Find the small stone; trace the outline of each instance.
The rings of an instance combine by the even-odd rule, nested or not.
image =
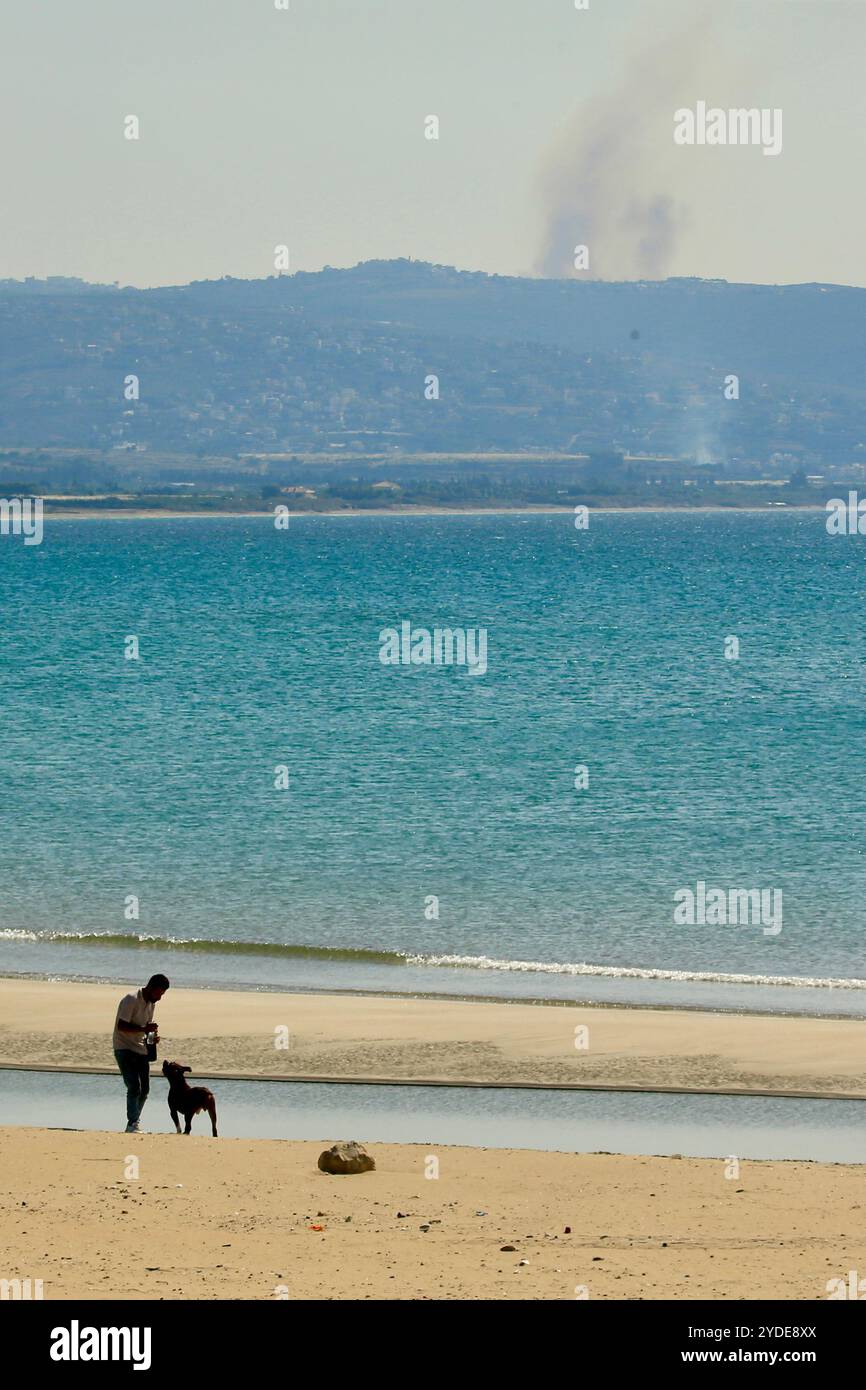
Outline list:
[[[505,1245],[499,1248],[503,1252],[512,1252],[516,1251],[517,1247],[509,1244],[510,1245]]]

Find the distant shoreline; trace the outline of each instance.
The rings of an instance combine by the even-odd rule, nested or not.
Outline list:
[[[288,511],[292,520],[310,517],[329,518],[374,516],[405,517],[521,516],[574,514],[575,506],[550,506],[533,507],[461,508],[438,508],[428,507],[410,508],[342,509],[330,511]],[[54,510],[45,507],[44,517],[51,520],[125,519],[134,520],[178,519],[252,519],[273,520],[273,513],[269,511],[252,511],[164,509],[70,509]],[[777,514],[785,512],[826,512],[825,504],[788,504],[779,507],[761,506],[726,507],[717,505],[679,507],[673,506],[594,507],[587,504],[589,513],[597,515],[693,514]]]

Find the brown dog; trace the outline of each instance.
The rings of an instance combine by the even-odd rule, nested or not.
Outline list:
[[[168,1105],[177,1133],[181,1133],[178,1117],[178,1111],[185,1116],[185,1125],[184,1134],[190,1135],[193,1116],[205,1110],[211,1119],[213,1137],[218,1137],[215,1099],[211,1091],[204,1087],[190,1087],[184,1074],[190,1072],[191,1068],[175,1062],[163,1061],[162,1072],[169,1082]]]

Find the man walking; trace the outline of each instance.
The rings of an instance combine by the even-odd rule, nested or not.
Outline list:
[[[167,976],[156,973],[138,993],[125,995],[118,1007],[114,1026],[113,1041],[114,1054],[127,1089],[127,1120],[126,1133],[136,1133],[140,1131],[139,1119],[149,1092],[149,1061],[145,1035],[150,1031],[154,1043],[160,1041],[153,1020],[154,1008],[170,986]]]

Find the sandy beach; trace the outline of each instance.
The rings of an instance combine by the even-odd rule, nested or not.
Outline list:
[[[328,1143],[232,1140],[8,1128],[0,1130],[0,1190],[2,1194],[2,1278],[42,1279],[44,1299],[576,1299],[827,1299],[827,1281],[866,1267],[866,1239],[861,1168],[840,1165],[744,1161],[736,1179],[726,1178],[724,1161],[628,1157],[374,1144],[375,1173],[335,1178],[317,1171],[317,1155]],[[438,1178],[425,1178],[431,1155],[438,1160]]]
[[[8,1127],[0,1129],[0,1278],[42,1280],[45,1299],[612,1299],[823,1299],[830,1281],[866,1265],[866,1221],[861,1168],[839,1164],[742,1161],[734,1172],[724,1160],[371,1143],[375,1173],[330,1178],[317,1169],[318,1154],[336,1140],[366,1136],[326,1132],[313,1142]],[[158,1007],[164,1058],[176,1054],[202,1075],[387,1077],[491,1083],[653,1085],[866,1095],[862,1045],[866,1024],[849,1021],[340,995],[289,995],[172,988]],[[5,979],[0,982],[0,1064],[114,1071],[109,1029],[122,986]],[[575,1029],[589,1027],[589,1051],[574,1049]],[[288,1029],[289,1048],[276,1048],[277,1029]]]
[[[866,1096],[866,1021],[641,1009],[345,995],[313,995],[200,990],[172,987],[156,1011],[162,1038],[159,1056],[189,1063],[199,1075],[289,1076],[444,1081],[490,1084],[580,1085]],[[115,1072],[110,1029],[124,986],[0,978],[0,1064],[35,1066],[58,1065]]]

